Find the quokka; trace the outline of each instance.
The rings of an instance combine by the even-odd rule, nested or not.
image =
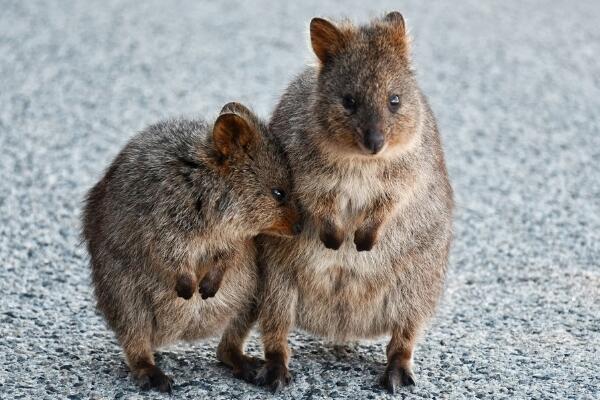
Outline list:
[[[234,374],[249,380],[259,361],[243,355],[245,335],[255,319],[258,268],[253,237],[261,233],[289,237],[301,230],[301,216],[296,205],[288,195],[291,191],[290,169],[281,147],[255,115],[239,103],[228,103],[212,126],[201,120],[172,120],[151,126],[134,137],[118,155],[103,177],[88,193],[83,216],[83,233],[91,258],[92,277],[98,308],[114,331],[125,353],[129,367],[142,386],[170,392],[173,381],[154,363],[153,350],[176,341],[193,341],[225,331],[217,352],[218,358],[233,368]],[[198,288],[203,296],[194,295]]]
[[[393,12],[364,26],[356,26],[349,23],[335,24],[320,18],[311,20],[310,31],[312,47],[318,59],[318,65],[306,68],[288,87],[275,110],[269,128],[282,142],[292,167],[295,190],[306,221],[302,234],[291,241],[259,236],[259,262],[265,270],[263,299],[258,318],[267,362],[258,373],[257,382],[277,390],[290,382],[287,334],[295,326],[317,335],[338,341],[391,335],[387,349],[387,366],[380,383],[392,393],[400,386],[414,384],[412,361],[415,344],[426,322],[432,315],[443,289],[452,234],[453,197],[434,116],[417,83],[411,64],[405,22],[400,12]]]

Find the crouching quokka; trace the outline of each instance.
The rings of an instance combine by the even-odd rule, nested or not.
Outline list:
[[[212,127],[202,120],[172,120],[153,125],[135,136],[117,156],[102,178],[88,194],[83,215],[83,233],[91,258],[92,277],[97,306],[116,335],[124,351],[129,367],[142,386],[170,392],[173,381],[154,363],[153,350],[176,341],[193,341],[225,331],[217,352],[218,359],[233,368],[234,375],[250,380],[258,361],[242,354],[245,334],[254,321],[258,273],[253,236],[264,234],[290,237],[301,231],[301,216],[291,196],[290,168],[281,147],[258,118],[238,102],[225,105]]]
[[[319,64],[306,69],[288,87],[274,113],[269,128],[282,142],[292,167],[295,189],[306,220],[303,233],[291,241],[260,236],[259,263],[264,264],[265,278],[259,317],[266,362],[257,376],[257,382],[277,390],[290,383],[288,335],[294,325],[314,334],[340,342],[357,339],[391,336],[387,351],[387,366],[380,383],[392,393],[400,386],[415,383],[412,367],[413,353],[419,334],[433,313],[443,288],[452,234],[453,197],[434,116],[418,85],[411,65],[404,19],[400,13],[393,12],[366,25],[336,24],[320,18],[313,19],[310,26],[311,43]]]

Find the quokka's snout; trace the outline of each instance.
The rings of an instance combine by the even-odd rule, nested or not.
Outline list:
[[[374,123],[370,123],[367,127],[360,130],[361,136],[360,146],[369,153],[374,155],[380,153],[385,146],[386,142],[385,134],[380,124]]]
[[[282,206],[278,217],[271,226],[264,230],[264,234],[287,237],[292,237],[301,233],[304,225],[302,214],[295,204],[287,204]]]

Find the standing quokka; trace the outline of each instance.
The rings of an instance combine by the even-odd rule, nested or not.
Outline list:
[[[257,361],[242,354],[245,335],[255,319],[257,279],[256,253],[252,238],[260,233],[287,236],[297,234],[300,229],[300,214],[289,194],[291,180],[289,167],[281,147],[268,132],[267,127],[242,105],[230,102],[223,108],[213,127],[200,120],[172,120],[151,126],[133,138],[118,155],[103,177],[88,193],[83,218],[83,232],[91,258],[92,276],[98,307],[115,333],[124,351],[130,368],[143,387],[154,387],[161,391],[171,391],[172,380],[154,364],[153,349],[180,340],[191,341],[213,335],[227,327],[218,349],[218,358],[233,368],[234,374],[250,380]],[[217,296],[210,300],[201,300],[197,294],[198,282],[202,298]]]
[[[294,186],[306,220],[304,232],[293,241],[259,236],[259,261],[265,268],[264,289],[259,321],[264,346],[266,363],[258,373],[258,383],[278,389],[290,382],[287,335],[294,325],[312,333],[338,341],[392,335],[387,350],[387,366],[381,380],[383,386],[393,393],[400,385],[413,385],[412,359],[415,343],[426,322],[432,315],[443,288],[452,233],[453,197],[434,116],[418,86],[411,67],[405,23],[400,13],[393,12],[382,18],[360,27],[346,23],[337,25],[320,18],[312,19],[310,26],[312,47],[318,59],[318,65],[307,69],[291,83],[274,112],[269,129],[282,141],[293,170]]]

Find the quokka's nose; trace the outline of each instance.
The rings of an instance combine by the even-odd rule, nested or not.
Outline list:
[[[368,129],[365,134],[364,139],[364,144],[367,149],[373,154],[377,154],[383,147],[385,143],[385,138],[382,132],[376,130]]]
[[[302,222],[298,222],[294,224],[292,228],[293,234],[296,235],[300,234],[302,232],[303,226]]]

